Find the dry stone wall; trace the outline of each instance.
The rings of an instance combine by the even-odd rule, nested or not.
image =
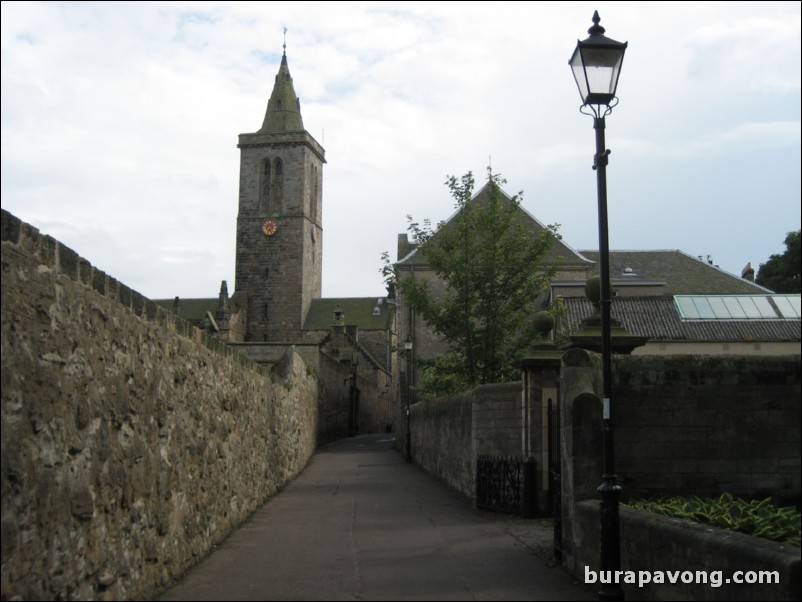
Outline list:
[[[178,577],[304,467],[314,450],[317,427],[316,386],[299,357],[288,356],[280,367],[281,377],[273,378],[260,367],[157,306],[88,263],[71,250],[4,211],[2,219],[2,599],[141,599],[151,597]]]

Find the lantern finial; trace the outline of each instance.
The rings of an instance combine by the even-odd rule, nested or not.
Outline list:
[[[605,32],[605,28],[600,25],[600,17],[597,9],[594,13],[592,20],[594,24],[587,32],[591,35],[603,35]]]

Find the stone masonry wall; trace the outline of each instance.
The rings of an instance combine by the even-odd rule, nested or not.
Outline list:
[[[205,335],[89,264],[71,250],[4,211],[2,221],[2,599],[146,599],[171,583],[303,468],[316,447],[316,386],[297,357],[288,357],[280,367],[280,381],[223,344]]]
[[[781,357],[730,356],[626,357],[616,358],[614,392],[616,461],[628,497],[643,497],[655,494],[678,493],[689,495],[716,496],[725,491],[737,496],[752,497],[774,496],[779,502],[800,504],[800,446],[802,382],[800,356]]]
[[[523,456],[522,406],[521,381],[516,381],[511,383],[485,385],[474,390],[473,423],[473,433],[474,445],[477,454],[486,454],[498,456]],[[533,417],[540,418],[538,413]],[[540,434],[536,428],[535,433]]]
[[[374,369],[358,371],[356,383],[359,391],[359,397],[356,420],[357,431],[351,432],[351,408],[350,385],[352,377],[352,368],[349,362],[343,363],[326,353],[320,353],[318,368],[319,396],[319,441],[323,442],[358,433],[374,433],[387,431],[389,376],[385,373]]]
[[[700,600],[729,602],[766,600],[775,602],[800,600],[801,569],[800,552],[798,547],[686,520],[637,510],[622,504],[620,513],[621,569],[632,572],[643,580],[642,584],[621,583],[625,598],[631,600],[696,601]],[[584,558],[582,564],[572,572],[578,580],[585,580],[586,566],[592,571],[590,579],[599,588],[599,535],[600,513],[598,502],[588,500],[577,504],[575,518],[577,525],[575,532],[582,534]],[[745,580],[762,574],[764,579],[751,583]],[[671,583],[670,574],[683,576]],[[663,583],[652,577],[663,574]],[[776,571],[777,579],[768,579]]]
[[[613,368],[614,378],[612,416],[615,423],[615,455],[618,484],[623,486],[622,500],[673,495],[716,497],[725,492],[748,499],[772,496],[777,505],[800,504],[800,359],[798,355],[783,357],[726,356],[615,356]],[[602,420],[600,355],[574,348],[563,355],[561,372],[562,562],[579,577],[586,566],[598,570],[598,516],[589,520],[583,508],[598,506],[596,489],[602,478]],[[686,568],[727,569],[719,557],[732,553],[708,543],[689,543],[676,534],[670,548],[660,543],[661,534],[647,530],[655,525],[641,521],[634,527],[622,521],[622,544],[628,528],[640,531],[637,542],[653,542],[647,555],[658,564],[644,564],[648,549],[624,544],[621,553],[629,558],[623,568],[656,568],[661,570],[684,563]],[[697,594],[681,594],[678,590],[661,599],[698,599]],[[755,569],[758,565],[741,560],[740,570]],[[693,550],[696,558],[706,557],[696,566],[687,552]],[[784,599],[767,592],[761,599]],[[798,584],[799,564],[796,560],[795,579]],[[728,593],[714,599],[734,599]]]
[[[521,381],[511,383],[484,385],[456,395],[418,403],[411,406],[411,444],[413,459],[423,468],[471,499],[475,499],[476,457],[480,454],[509,455],[521,456]],[[404,415],[398,428],[399,444],[403,450],[406,424]]]
[[[472,442],[472,390],[452,396],[416,403],[411,408],[410,425],[412,458],[414,462],[458,491],[471,499],[475,499],[475,459]],[[399,433],[399,441],[403,451],[406,424],[403,419]]]
[[[360,392],[358,422],[359,433],[368,433],[389,432],[389,427],[393,426],[393,414],[390,396],[391,376],[385,372],[371,368],[364,370],[360,370],[358,374],[357,383]]]
[[[333,357],[326,353],[319,353],[319,360],[317,372],[319,391],[319,443],[323,443],[347,436],[349,431],[349,390],[348,383],[351,373],[349,364],[343,364]]]

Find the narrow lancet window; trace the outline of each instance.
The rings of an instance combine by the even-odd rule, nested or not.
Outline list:
[[[272,204],[274,212],[283,210],[283,161],[279,158],[275,158],[273,164],[273,176],[272,196]]]
[[[259,210],[259,213],[265,215],[271,213],[271,162],[269,158],[264,160],[262,169],[260,185]]]

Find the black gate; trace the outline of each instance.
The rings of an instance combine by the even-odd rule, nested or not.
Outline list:
[[[548,497],[550,512],[553,517],[554,539],[553,544],[555,560],[560,564],[562,559],[562,526],[561,503],[561,465],[560,442],[560,423],[559,406],[552,399],[548,399],[548,459],[549,481],[549,493]]]
[[[510,457],[481,455],[477,457],[476,472],[477,476],[476,483],[477,507],[480,509],[503,513],[516,514],[520,512],[523,484],[523,459],[519,457]]]

